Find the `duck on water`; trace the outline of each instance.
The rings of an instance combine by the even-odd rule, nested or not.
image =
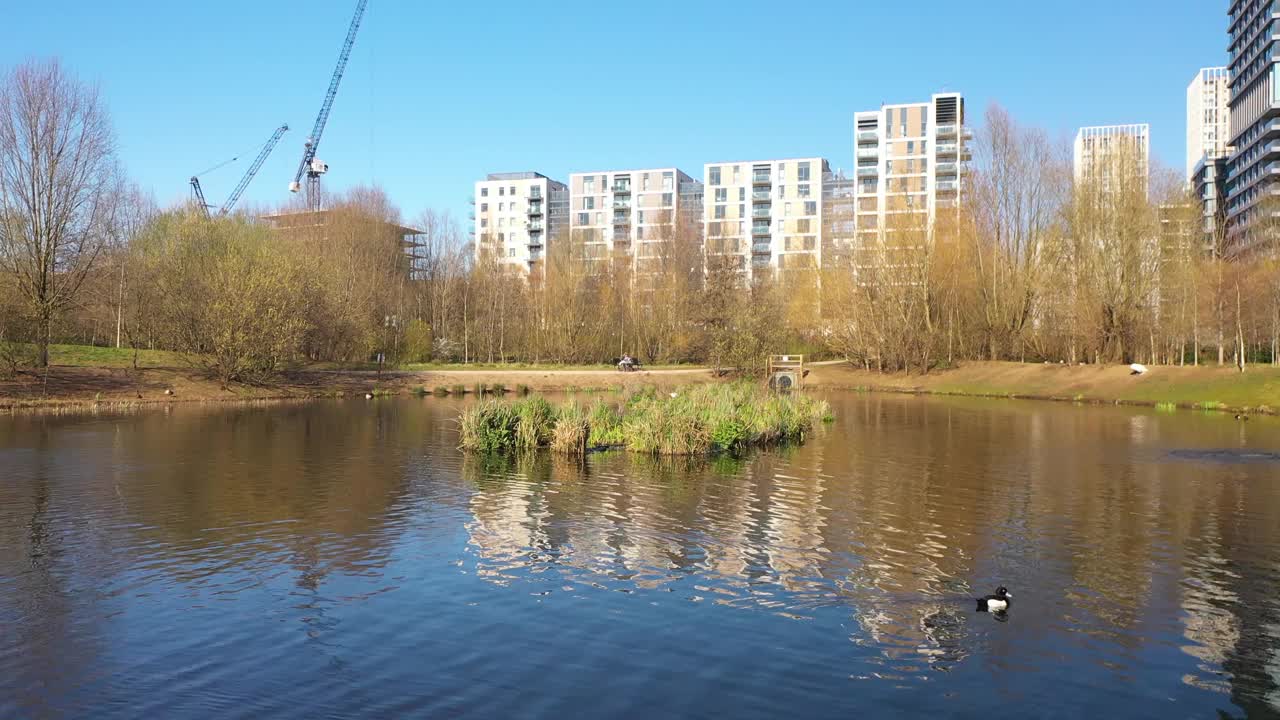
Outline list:
[[[1005,611],[1010,607],[1012,595],[1005,586],[1001,586],[996,589],[995,593],[976,599],[977,603],[977,611],[984,612],[1001,612]]]

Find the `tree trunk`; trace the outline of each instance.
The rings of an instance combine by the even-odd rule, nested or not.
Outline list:
[[[52,319],[50,313],[45,309],[41,309],[39,317],[38,340],[38,352],[37,367],[42,368],[47,368],[49,364],[49,346],[51,342],[51,323]]]

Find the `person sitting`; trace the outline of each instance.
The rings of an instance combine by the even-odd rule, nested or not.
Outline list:
[[[633,359],[628,354],[624,354],[618,365],[620,370],[624,371],[630,371],[635,364]]]

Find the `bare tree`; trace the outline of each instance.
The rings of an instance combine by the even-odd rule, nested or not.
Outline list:
[[[114,135],[97,91],[64,72],[56,61],[24,63],[12,71],[0,85],[0,268],[11,274],[37,322],[38,365],[46,367],[53,318],[71,305],[111,234],[120,181],[115,155]]]

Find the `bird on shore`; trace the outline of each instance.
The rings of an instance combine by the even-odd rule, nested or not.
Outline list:
[[[1003,586],[999,586],[994,593],[977,599],[977,611],[984,612],[1002,612],[1006,610],[1010,607],[1012,594],[1008,592],[1007,588]]]
[[[1242,414],[1237,414],[1233,417],[1237,420],[1242,421],[1247,421],[1249,418],[1249,416]]]

